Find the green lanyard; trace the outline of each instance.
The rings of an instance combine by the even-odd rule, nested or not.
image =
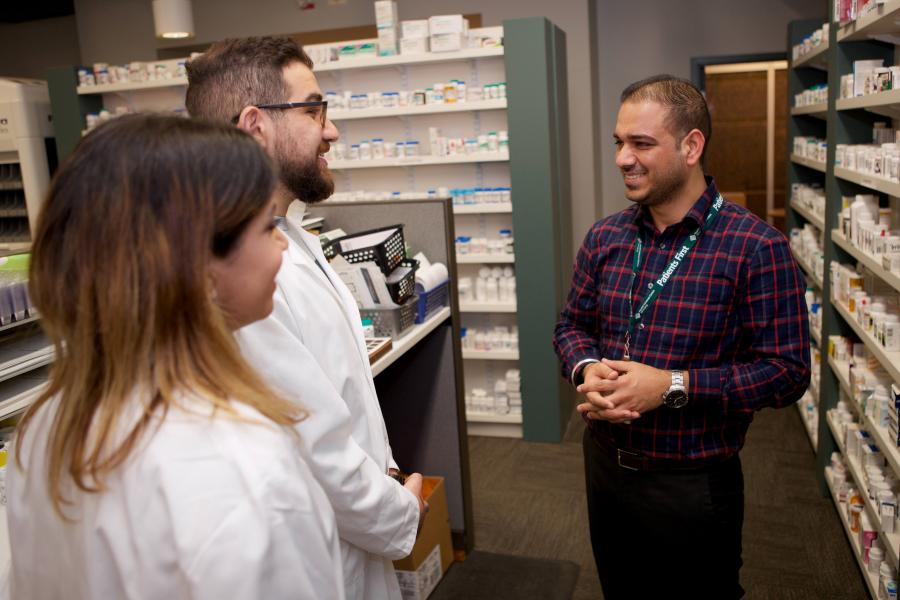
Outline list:
[[[724,199],[719,193],[708,210],[702,223],[683,243],[659,278],[654,281],[646,298],[641,303],[636,311],[633,309],[632,298],[634,294],[634,286],[642,260],[643,241],[639,233],[635,239],[630,286],[628,297],[629,317],[629,325],[625,336],[624,351],[624,360],[630,360],[629,349],[636,325],[643,329],[641,322],[642,317],[659,296],[667,283],[673,276],[705,230],[709,228],[719,215]]]

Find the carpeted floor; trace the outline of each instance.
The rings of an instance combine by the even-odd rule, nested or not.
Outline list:
[[[766,410],[756,416],[742,455],[746,492],[742,581],[749,600],[815,600],[867,598],[867,593],[831,499],[821,496],[814,474],[814,457],[797,411],[792,407],[778,411]],[[475,525],[475,543],[477,550],[539,558],[570,560],[581,567],[573,599],[584,600],[602,598],[588,539],[580,441],[583,425],[575,417],[562,444],[542,444],[497,438],[471,437],[469,443]]]

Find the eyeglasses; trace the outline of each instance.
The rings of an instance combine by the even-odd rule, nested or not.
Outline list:
[[[297,108],[316,108],[320,110],[310,111],[310,115],[317,119],[320,125],[325,128],[327,120],[327,109],[328,101],[320,100],[318,101],[298,102],[294,102],[270,104],[257,104],[255,108],[270,110],[281,110]],[[240,114],[231,119],[233,124],[237,124],[240,118]]]

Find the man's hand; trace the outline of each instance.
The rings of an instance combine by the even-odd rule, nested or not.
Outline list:
[[[419,522],[417,532],[417,538],[421,530],[425,517],[429,510],[428,503],[423,499],[422,494],[423,479],[421,474],[417,473],[413,473],[407,477],[404,487],[413,493],[417,497],[419,505]]]
[[[603,399],[603,395],[600,389],[605,389],[602,382],[607,379],[614,380],[619,376],[618,372],[601,362],[595,362],[587,365],[582,371],[583,383],[576,388],[578,392],[585,394],[588,402],[598,408],[610,409],[615,407]]]
[[[671,386],[671,372],[654,368],[644,364],[630,361],[615,361],[603,359],[601,365],[616,372],[616,377],[604,377],[594,380],[587,396],[588,402],[579,406],[578,410],[586,415],[589,419],[604,420],[616,423],[622,423],[638,418],[643,413],[656,408],[662,404],[662,394]],[[577,390],[582,393],[582,385]]]

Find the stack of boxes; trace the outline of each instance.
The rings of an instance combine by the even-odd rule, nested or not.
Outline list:
[[[449,52],[458,51],[468,47],[468,21],[461,14],[432,16],[428,20],[430,39],[430,52]]]
[[[401,29],[400,52],[403,55],[411,55],[424,54],[430,51],[429,39],[430,31],[428,18],[419,20],[407,20],[401,22]]]
[[[378,54],[381,56],[393,56],[398,54],[398,12],[396,0],[378,0],[374,2],[376,19],[376,24],[378,35]]]

